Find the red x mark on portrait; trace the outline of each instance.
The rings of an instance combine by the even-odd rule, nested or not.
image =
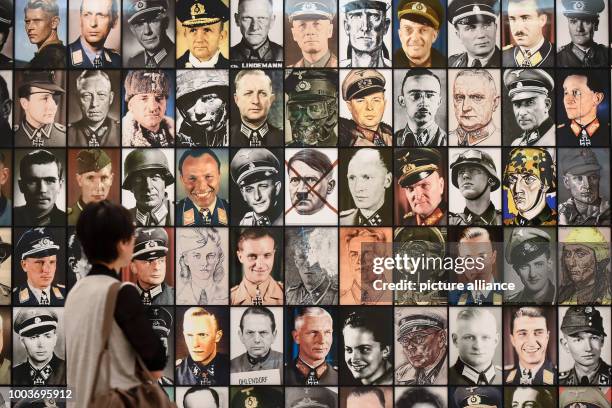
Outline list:
[[[338,210],[327,201],[326,197],[321,196],[318,192],[314,190],[334,169],[338,164],[337,158],[332,164],[331,168],[327,172],[322,175],[316,183],[310,185],[304,177],[290,165],[286,159],[285,164],[290,171],[291,171],[307,186],[308,190],[306,193],[312,193],[318,197],[321,201],[335,213],[337,214]],[[295,208],[299,201],[294,203],[285,211],[285,215],[286,215]]]

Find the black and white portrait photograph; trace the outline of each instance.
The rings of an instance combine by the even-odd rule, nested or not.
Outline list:
[[[363,69],[354,69],[350,70],[340,70],[340,80],[343,102],[340,102],[339,111],[339,146],[357,147],[366,146],[392,146],[393,142],[392,113],[392,74],[390,70]]]
[[[68,89],[68,116],[67,145],[73,147],[117,147],[121,145],[120,115],[121,95],[116,90],[120,89],[120,72],[115,70],[85,70],[81,71],[68,71],[70,85]]]
[[[394,407],[399,408],[414,408],[420,406],[424,406],[434,408],[443,408],[447,407],[447,387],[423,387],[395,387],[395,402]]]
[[[503,390],[501,387],[481,386],[471,386],[467,387],[449,387],[450,407],[453,408],[465,408],[473,405],[475,401],[485,406],[497,408],[503,406]]]
[[[503,146],[555,146],[555,85],[559,88],[559,83],[555,84],[554,77],[550,72],[542,69],[508,69],[503,72],[504,87],[502,93],[504,131]]]
[[[393,408],[393,387],[387,386],[355,386],[351,387],[340,387],[339,392],[339,403],[341,408],[347,408],[355,406],[366,406],[372,408]]]
[[[77,281],[85,277],[90,271],[92,266],[89,262],[84,252],[81,244],[76,234],[76,227],[68,227],[67,230],[66,259],[67,260],[66,279],[68,286],[72,285]]]
[[[500,97],[501,83],[499,70],[481,69],[468,69],[464,70],[448,70],[449,91],[449,114],[449,146],[500,146],[502,142],[501,131],[501,116]]]
[[[241,120],[234,120],[230,130],[230,142],[233,147],[271,147],[284,145],[283,120],[283,78],[283,70],[270,70],[248,69],[249,70],[232,71],[230,75],[233,86],[233,94],[231,108],[231,117]],[[246,3],[253,3],[250,0]]]
[[[160,149],[156,148],[148,149],[127,149],[122,150],[123,156],[123,174],[121,202],[123,206],[129,209],[138,226],[168,226],[174,224],[174,206],[175,178],[173,174],[174,166],[174,149]]]
[[[283,381],[283,309],[279,307],[248,306],[250,307],[232,307],[230,320],[232,329],[231,335],[230,374],[230,383],[234,385],[282,385]]]
[[[136,68],[173,68],[175,64],[175,16],[174,11],[176,2],[165,0],[128,0],[123,3],[123,26],[130,29],[123,31],[123,67]]]
[[[338,142],[338,73],[334,70],[294,70],[286,70],[284,87],[286,108],[285,117],[285,142],[288,147],[325,147],[336,146]]]
[[[160,306],[149,306],[145,308],[147,317],[152,326],[154,334],[158,336],[162,343],[166,352],[167,362],[163,370],[162,376],[158,379],[158,383],[163,386],[170,386],[174,384],[174,363],[175,340],[174,317],[174,312],[173,308]]]
[[[392,190],[393,179],[392,174],[392,153],[390,149],[370,148],[363,148],[357,149],[339,149],[339,169],[340,225],[347,226],[391,226],[393,222],[392,209],[393,209]]]
[[[567,307],[559,307],[559,340],[560,344],[559,359],[559,385],[610,385],[612,378],[611,355],[608,336],[611,329],[611,323],[610,308],[587,306],[571,306]]]
[[[14,309],[13,324],[13,360],[12,381],[13,385],[46,387],[66,384],[65,340],[63,329],[63,308],[51,307],[20,307]]]
[[[448,66],[455,68],[484,68],[499,67],[501,63],[500,36],[500,0],[452,0],[448,5],[447,14],[448,24],[448,49]]]
[[[287,305],[333,305],[338,304],[338,229],[334,227],[295,227],[285,229],[285,292]]]
[[[557,389],[554,387],[534,387],[522,385],[517,387],[504,387],[504,406],[525,406],[544,407],[548,406],[557,407]],[[598,390],[593,392],[583,392],[587,389],[572,388],[574,389],[565,388],[566,392],[566,397],[561,399],[559,407],[567,408],[571,406],[573,401],[583,401],[583,395],[590,399],[595,396],[597,402],[605,400],[602,392]],[[594,405],[603,407],[606,405]],[[565,404],[563,400],[569,403]]]
[[[442,70],[418,69],[411,69],[407,70],[394,70],[394,98],[393,103],[394,114],[395,144],[399,147],[440,146],[448,145],[447,132],[447,97],[446,93],[447,87],[446,71]]]
[[[176,228],[176,243],[177,247],[176,260],[176,305],[228,305],[229,261],[229,230],[225,228],[211,228],[194,227],[190,228]]]
[[[15,162],[19,164],[15,168],[14,185],[20,187],[14,189],[13,204],[13,221],[15,226],[64,226],[66,222],[65,168],[66,160],[64,149],[46,149],[26,150],[20,149],[15,152]]]
[[[191,386],[193,387],[175,387],[175,402],[179,408],[196,408],[204,406],[212,408],[228,408],[228,387]]]
[[[338,175],[337,171],[338,159],[338,150],[331,148],[318,148],[303,149],[294,148],[285,150],[285,225],[337,225],[338,213]]]
[[[328,408],[337,407],[338,401],[338,387],[291,387],[285,388],[285,403],[284,407],[294,407],[307,406],[307,404],[316,404],[317,407],[324,408]],[[268,405],[272,408],[275,408],[275,405]]]
[[[340,0],[339,27],[339,47],[340,67],[361,68],[391,68],[392,16],[391,0]]]
[[[230,12],[230,37],[232,41],[230,49],[231,68],[258,68],[269,67],[281,68],[283,59],[283,0],[267,0],[263,1],[249,0],[242,0],[231,3]]]
[[[483,148],[479,147],[466,149],[454,148],[449,149],[449,172],[450,176],[449,191],[449,208],[448,225],[502,225],[501,180],[501,161],[502,153],[500,148]]]
[[[283,225],[283,173],[284,169],[282,149],[250,148],[243,148],[234,152],[230,165],[230,174],[232,181],[230,192],[230,200],[232,204],[231,220],[233,225],[254,226]]]
[[[450,336],[449,359],[450,364],[448,380],[449,385],[502,385],[502,352],[501,331],[502,327],[501,314],[501,308],[487,307],[451,307],[449,311],[449,332]]]
[[[229,78],[227,70],[176,70],[176,145],[183,147],[210,147],[229,146]]]
[[[607,0],[587,0],[580,3],[570,0],[557,1],[556,14],[557,25],[556,58],[557,67],[582,67],[586,68],[601,67],[607,67],[609,58],[608,37],[609,6]]]

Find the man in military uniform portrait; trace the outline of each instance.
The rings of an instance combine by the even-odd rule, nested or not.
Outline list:
[[[205,147],[229,146],[229,78],[227,70],[177,70],[176,89],[177,127],[177,146],[192,147],[200,146]]]
[[[391,389],[374,386],[365,386],[363,387],[350,387],[347,391],[345,404],[341,404],[342,408],[361,406],[366,406],[370,408],[384,408],[389,407],[391,402],[389,398],[385,396],[385,391]]]
[[[122,120],[122,135],[124,147],[168,147],[174,145],[174,119],[167,115],[166,109],[170,91],[170,81],[164,71],[133,70],[128,72],[124,82],[125,100],[128,109]]]
[[[229,356],[219,352],[218,348],[224,333],[215,314],[201,307],[190,307],[184,313],[182,328],[183,336],[188,353],[187,357],[176,360],[175,375],[176,384],[183,385],[198,385],[202,386],[219,385],[227,385],[227,379],[229,371]]]
[[[2,0],[0,3],[0,69],[9,69],[13,68],[13,58],[12,60],[13,50],[3,50],[6,43],[10,35],[11,30],[13,27],[14,14],[13,7],[13,2],[9,0]]]
[[[339,124],[340,146],[392,146],[393,128],[382,121],[387,105],[385,94],[386,79],[379,71],[372,69],[355,69],[348,72],[342,84],[342,96],[351,115],[351,119],[340,117]]]
[[[562,0],[562,13],[567,19],[567,25],[570,39],[570,43],[562,46],[558,49],[557,56],[557,65],[563,67],[608,67],[608,48],[607,44],[599,44],[594,41],[595,32],[599,30],[600,19],[599,15],[605,10],[605,4],[604,0],[588,0],[584,1],[566,0]],[[607,39],[608,28],[603,25],[604,37]]]
[[[399,176],[397,181],[408,204],[407,208],[400,208],[400,222],[404,225],[417,225],[432,226],[446,223],[446,206],[443,200],[445,188],[444,173],[441,154],[437,149],[419,148],[404,152],[396,161],[396,166]],[[396,206],[400,206],[400,201],[396,200]]]
[[[202,149],[193,149],[185,150],[179,159],[178,168],[186,197],[176,203],[176,226],[182,226],[229,225],[229,218],[230,205],[226,200],[218,196],[221,186],[222,179],[221,170],[221,162],[213,150],[206,148]]]
[[[333,0],[324,0],[317,2],[313,2],[298,0],[292,0],[286,5],[292,38],[299,49],[299,55],[286,55],[287,67],[302,68],[329,68],[338,66],[338,58],[330,48],[330,43],[334,33],[334,22],[338,22],[334,15],[337,6]]]
[[[168,35],[168,30],[171,18],[168,14],[168,5],[167,0],[131,0],[128,4],[127,21],[131,33],[133,37],[129,39],[124,37],[124,41],[136,40],[142,50],[130,57],[124,67],[141,68],[174,68],[175,52],[175,45]]]
[[[393,347],[393,322],[387,317],[391,314],[391,309],[372,308],[370,309],[354,309],[343,316],[342,337],[342,342],[344,350],[344,360],[345,366],[341,367],[341,382],[351,382],[362,385],[392,385],[394,376],[392,351]]]
[[[21,119],[20,124],[14,126],[14,136],[15,146],[22,147],[45,147],[66,146],[66,127],[60,123],[56,122],[57,109],[64,104],[62,98],[66,91],[57,83],[54,71],[24,71],[22,75],[22,81],[18,89],[19,104],[21,108]]]
[[[225,251],[225,247],[227,243],[227,234],[223,234],[223,230],[212,227],[194,227],[192,228],[181,228],[176,230],[177,239],[176,243],[178,262],[178,270],[176,283],[177,289],[176,304],[183,305],[228,305],[228,276]]]
[[[258,382],[258,384],[273,385],[282,385],[283,373],[283,353],[275,350],[271,347],[277,337],[277,325],[274,314],[269,308],[250,306],[244,310],[240,317],[239,329],[236,334],[246,351],[230,361],[231,383],[237,385],[251,377],[252,372],[261,371],[260,376],[265,377],[265,381]],[[249,372],[248,376],[244,377],[239,374]]]
[[[517,148],[510,150],[503,175],[503,183],[506,190],[507,199],[504,217],[504,225],[532,226],[547,225],[556,225],[557,211],[550,206],[548,197],[555,198],[556,187],[555,164],[549,151],[543,148]]]
[[[169,362],[174,352],[174,348],[170,346],[174,345],[174,331],[173,316],[169,309],[161,306],[152,306],[144,308],[148,319],[152,326],[153,332],[158,336],[164,347],[166,354],[167,362]],[[164,367],[162,376],[156,380],[160,386],[170,386],[174,385],[173,376],[173,368],[171,362]]]
[[[237,239],[237,257],[240,264],[242,280],[230,290],[230,305],[252,305],[256,306],[267,305],[282,305],[284,297],[284,286],[282,281],[275,280],[271,273],[280,270],[280,265],[274,265],[277,258],[276,251],[282,251],[282,247],[278,245],[272,229],[255,227],[242,229]],[[282,259],[281,255],[278,259]]]
[[[55,310],[48,308],[18,308],[13,323],[13,329],[17,335],[25,353],[25,361],[14,366],[12,373],[12,384],[22,386],[53,386],[65,384],[66,367],[65,361],[56,355],[55,350],[58,339],[57,327],[58,323],[58,315]]]
[[[67,138],[69,146],[95,147],[105,146],[120,146],[120,121],[108,114],[115,99],[115,94],[111,80],[108,74],[101,70],[83,70],[76,79],[76,103],[81,113],[81,119],[68,124]],[[71,112],[75,107],[70,100]]]
[[[462,275],[457,276],[457,281],[466,284],[472,283],[473,284],[479,281],[489,284],[495,283],[500,278],[496,278],[498,266],[497,261],[497,249],[501,247],[498,242],[501,238],[495,238],[494,233],[500,230],[492,229],[488,229],[476,226],[472,226],[460,230],[458,235],[456,247],[458,256],[465,259],[474,259],[481,258],[481,267],[475,263],[473,267],[466,267]],[[455,290],[449,291],[449,303],[453,305],[501,305],[503,301],[503,291],[499,290],[484,290],[476,289],[468,290],[467,288],[463,290]]]
[[[559,274],[559,304],[612,304],[612,280],[609,273],[610,263],[610,245],[609,240],[597,227],[578,227],[562,230],[568,234],[559,239],[561,254],[561,262]]]
[[[458,154],[454,161],[450,164],[451,176],[451,181],[465,199],[465,207],[462,213],[449,212],[449,225],[501,225],[502,221],[501,210],[495,208],[491,200],[491,193],[497,190],[501,185],[494,159],[485,150],[469,149]]]
[[[346,59],[340,60],[340,67],[365,68],[369,67],[390,68],[391,62],[388,49],[385,43],[391,24],[390,11],[391,5],[391,0],[342,0],[341,7],[344,12],[343,21],[344,35],[340,37],[340,47],[346,46]]]
[[[282,186],[282,168],[279,160],[272,152],[266,149],[250,149],[244,148],[237,151],[230,164],[230,174],[246,206],[242,206],[243,210],[239,212],[236,203],[232,215],[234,222],[244,226],[260,226],[283,225]]]
[[[143,228],[137,229],[132,261],[129,266],[130,271],[135,277],[136,285],[142,301],[143,305],[168,305],[174,303],[174,288],[166,284],[168,243],[168,235],[164,228],[159,227],[153,228]]]
[[[540,69],[506,70],[503,76],[503,80],[510,100],[505,106],[512,105],[512,115],[507,108],[504,112],[504,120],[514,120],[518,126],[520,130],[515,130],[518,135],[511,131],[506,131],[507,135],[504,138],[504,145],[521,146],[555,146],[555,129],[553,104],[552,100],[554,85],[554,79],[545,71]]]
[[[612,381],[612,367],[601,358],[601,354],[605,346],[605,339],[607,335],[604,324],[610,332],[610,321],[605,322],[599,310],[590,306],[571,306],[565,310],[560,329],[560,342],[563,350],[572,357],[574,365],[570,370],[559,373],[559,385],[610,385]]]
[[[8,186],[12,187],[11,178],[11,173],[12,169],[10,168],[11,158],[6,155],[11,153],[8,151],[4,151],[0,150],[0,226],[8,226],[12,224],[12,209],[13,207],[11,197],[7,197],[6,192]]]
[[[283,132],[271,123],[269,117],[272,106],[276,99],[272,79],[267,73],[261,70],[240,70],[234,80],[234,91],[233,100],[239,112],[241,120],[232,125],[230,130],[232,146],[250,147],[273,146],[280,146],[284,144]],[[252,3],[256,0],[247,0],[248,3]]]
[[[502,57],[502,65],[505,67],[550,67],[554,65],[554,51],[553,46],[549,40],[544,35],[543,30],[549,24],[547,10],[543,8],[544,0],[508,0],[506,13],[508,20],[507,24],[513,41],[503,48]]]
[[[338,304],[338,266],[337,257],[332,255],[338,249],[337,233],[335,229],[311,227],[302,227],[295,229],[288,229],[284,232],[287,251],[285,261],[287,287],[286,292],[286,305],[333,305]]]
[[[88,260],[76,235],[75,229],[73,229],[68,235],[66,256],[67,258],[67,273],[72,273],[73,277],[72,281],[76,281],[86,276],[89,272],[91,268],[91,265]],[[71,281],[69,277],[67,281]]]
[[[500,309],[471,307],[460,309],[456,315],[456,321],[451,323],[450,329],[452,342],[457,351],[458,357],[456,361],[449,369],[448,383],[455,385],[494,385],[502,383],[502,369],[494,362],[496,350],[500,342],[499,327],[501,323],[501,314],[496,312]]]
[[[578,406],[585,406],[595,408],[606,408],[610,406],[610,402],[609,399],[599,387],[565,387],[561,393],[560,391],[559,406],[561,408],[570,408]]]
[[[513,309],[510,321],[510,343],[514,351],[514,365],[504,371],[504,383],[518,385],[552,385],[556,383],[556,367],[547,357],[547,349],[550,338],[549,324],[554,325],[554,323],[548,323],[543,309],[536,307],[522,307],[517,309]]]
[[[17,61],[17,66],[23,68],[47,69],[52,68],[66,68],[66,47],[58,36],[58,32],[61,23],[60,18],[60,8],[57,0],[26,0],[24,10],[24,24],[25,34],[29,42],[37,47],[33,57],[29,62]],[[17,34],[16,43],[25,42],[26,39]],[[65,7],[65,2],[63,2],[62,7]]]
[[[286,134],[287,146],[292,147],[336,146],[338,141],[337,131],[338,123],[338,97],[337,72],[333,70],[290,70],[285,80],[286,106],[286,118],[291,126],[285,129]]]
[[[446,313],[443,314],[431,308],[423,312],[407,313],[400,317],[396,316],[396,339],[402,349],[396,352],[395,385],[422,385],[447,384],[447,355],[448,345]]]
[[[291,336],[293,343],[288,344],[293,351],[297,347],[297,356],[285,366],[285,375],[286,385],[338,385],[337,367],[329,363],[336,357],[329,355],[334,341],[333,327],[334,323],[331,314],[326,310],[320,307],[305,307],[297,310],[297,315],[293,320],[294,324]]]
[[[510,303],[527,303],[539,305],[546,304],[553,304],[556,297],[554,261],[555,257],[550,235],[542,229],[536,228],[514,228],[507,242],[504,253],[507,263],[518,276],[523,286],[522,289],[512,294],[506,295],[505,302]],[[506,281],[510,273],[506,271]]]
[[[606,95],[609,91],[609,76],[607,70],[589,70],[588,74],[582,70],[564,71],[558,83],[562,83],[563,101],[567,121],[559,125],[557,131],[557,146],[576,146],[585,147],[610,145],[610,124],[606,109],[600,109],[600,106],[607,106]]]
[[[22,284],[16,284],[13,289],[13,304],[23,306],[41,305],[46,306],[63,306],[66,295],[65,285],[58,283],[62,278],[56,276],[58,256],[61,244],[56,233],[46,228],[35,228],[24,231],[18,241],[15,250],[15,267],[24,272],[26,277],[25,282],[21,279]]]
[[[254,406],[254,407],[285,408],[284,396],[280,387],[274,387],[256,386],[241,387],[232,387],[232,391],[229,395],[234,394],[229,405],[230,408],[242,408]],[[313,394],[317,394],[316,390],[313,389]],[[224,407],[223,402],[219,407]],[[290,399],[288,395],[286,399]]]
[[[446,395],[443,396],[441,391],[444,388],[430,387],[406,387],[402,393],[400,388],[396,394],[397,398],[393,406],[397,408],[417,408],[420,406],[424,406],[428,408],[448,408]]]
[[[389,190],[393,180],[390,154],[379,149],[369,148],[361,148],[352,152],[346,170],[347,185],[352,199],[353,208],[340,212],[340,225],[369,226],[393,225]]]
[[[237,6],[237,11],[234,15],[235,24],[239,28],[241,35],[240,41],[230,48],[230,53],[231,59],[245,63],[258,62],[270,62],[283,61],[283,50],[282,46],[270,40],[269,35],[272,27],[276,21],[276,16],[274,13],[274,0],[256,1],[258,0],[239,0]]]
[[[224,27],[225,22],[229,20],[229,8],[220,0],[211,0],[204,2],[200,0],[189,0],[176,3],[177,18],[181,23],[188,50],[176,60],[176,68],[229,68],[229,61],[221,53],[220,47],[227,41],[227,31]]]
[[[135,149],[130,151],[124,159],[124,165],[122,189],[130,191],[135,199],[135,206],[129,210],[138,226],[164,226],[173,225],[174,219],[174,207],[166,190],[168,186],[174,184],[175,179],[170,170],[166,154],[161,149]]]
[[[452,396],[454,403],[453,408],[462,408],[479,407],[477,406],[492,408],[500,408],[503,406],[502,397],[502,393],[500,389],[495,387],[456,387]],[[516,408],[523,408],[528,406],[517,405]]]
[[[286,156],[290,159],[286,162],[287,172],[285,183],[289,192],[289,201],[285,203],[285,225],[337,225],[337,209],[335,208],[337,199],[337,178],[334,171],[335,166],[330,155],[336,153],[328,151],[331,149],[303,149],[293,153],[286,150]]]
[[[440,78],[433,72],[426,69],[422,70],[410,69],[406,73],[402,81],[401,93],[398,97],[398,104],[407,112],[401,111],[402,117],[406,117],[406,126],[395,133],[396,145],[408,147],[423,146],[445,146],[447,142],[447,134],[441,126],[446,126],[436,122],[436,115],[441,105],[441,85]]]
[[[567,196],[567,200],[559,203],[559,225],[610,225],[611,217],[610,202],[603,197],[600,191],[600,182],[603,172],[603,180],[609,179],[609,168],[603,169],[594,151],[588,148],[565,149],[561,158],[561,165],[563,177],[562,181],[566,191],[560,191],[560,201]],[[609,157],[605,151],[604,156],[609,163]]]
[[[60,210],[56,204],[59,195],[63,190],[63,165],[53,152],[40,149],[27,152],[21,159],[19,166],[19,175],[18,184],[26,204],[14,208],[14,224],[22,226],[63,226],[66,222],[66,215],[64,211]]]
[[[475,68],[488,67],[499,67],[501,60],[501,52],[496,43],[498,32],[499,0],[454,0],[448,5],[447,18],[454,29],[456,36],[466,51],[448,56],[448,67],[470,67]]]
[[[109,36],[112,29],[116,28],[119,17],[119,8],[117,0],[81,0],[79,16],[80,26],[80,36],[73,42],[69,44],[68,49],[70,66],[74,68],[121,68],[121,56],[114,50],[105,47],[106,41]]]
[[[79,151],[76,160],[77,164],[76,175],[76,181],[80,190],[80,194],[75,204],[67,209],[68,221],[68,225],[76,225],[78,219],[81,213],[87,204],[94,202],[98,202],[107,199],[113,182],[114,174],[111,160],[107,153],[101,149],[88,149]]]
[[[393,59],[393,66],[401,68],[428,67],[445,67],[447,62],[444,54],[433,47],[439,36],[441,23],[444,22],[444,7],[439,0],[425,0],[421,1],[407,0],[401,0],[397,8],[398,34],[401,47],[394,52]]]
[[[505,387],[505,406],[520,407],[531,407],[536,408],[555,407],[557,406],[556,399],[557,392],[554,388],[548,387],[530,387],[522,386],[520,387]]]
[[[501,144],[501,131],[495,124],[499,119],[499,115],[495,114],[500,103],[500,98],[495,81],[490,71],[483,69],[460,70],[455,76],[451,95],[457,127],[449,132],[449,144],[455,146],[488,146]]]
[[[338,406],[338,399],[337,392],[333,391],[326,387],[285,387],[286,399],[286,405],[283,407],[292,408],[334,408]],[[232,406],[231,408],[243,408],[243,406],[236,407]],[[276,408],[278,407],[274,406],[270,405],[271,408]]]

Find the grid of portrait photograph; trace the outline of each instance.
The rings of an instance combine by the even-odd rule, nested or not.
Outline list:
[[[135,286],[142,303],[117,305],[125,310],[116,321],[145,365],[160,366],[146,351],[155,339],[140,336],[139,326],[130,326],[130,310],[143,308],[167,355],[159,385],[180,408],[612,408],[611,134],[612,16],[610,0],[0,0],[0,407],[77,407],[71,399],[27,398],[14,390],[55,389],[94,393],[67,384],[66,361],[73,357],[94,365],[98,356],[67,356],[67,327],[75,328],[64,306],[71,289],[92,270],[75,232],[79,216],[89,204],[108,200],[128,209],[136,225],[133,256],[118,278]]]

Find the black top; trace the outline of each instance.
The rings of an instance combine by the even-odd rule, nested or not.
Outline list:
[[[147,317],[145,310],[137,290],[135,286],[125,285],[118,292],[114,316],[117,323],[123,332],[128,341],[140,356],[147,368],[151,371],[156,371],[163,370],[167,362],[167,358],[165,348],[158,336],[154,333],[151,323]],[[88,275],[105,275],[113,278],[118,279],[117,273],[109,269],[105,266],[100,264],[94,264]]]

